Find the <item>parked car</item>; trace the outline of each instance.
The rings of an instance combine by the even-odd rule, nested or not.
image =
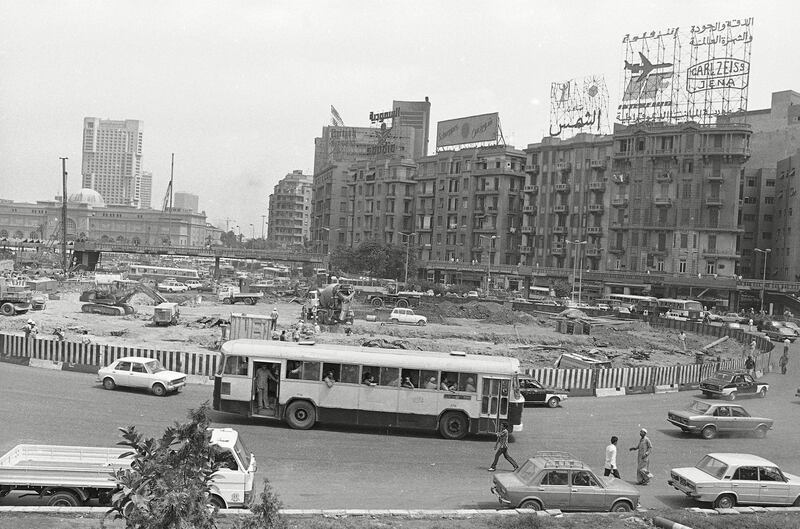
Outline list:
[[[185,283],[188,289],[193,290],[199,290],[203,285],[202,281],[196,280],[187,280]]]
[[[773,420],[761,417],[752,417],[741,405],[725,403],[713,403],[695,399],[685,410],[670,410],[667,417],[667,421],[680,428],[684,432],[698,433],[705,439],[713,439],[720,433],[732,433],[737,432],[754,433],[756,437],[763,438],[773,426]]]
[[[162,292],[177,293],[185,292],[190,289],[184,283],[173,280],[168,279],[157,285],[157,289]]]
[[[105,389],[112,390],[119,386],[138,388],[148,388],[155,396],[164,396],[169,392],[178,391],[186,385],[186,375],[179,372],[166,370],[158,360],[144,357],[123,357],[98,370],[98,381],[102,383]]]
[[[741,396],[754,396],[765,397],[769,388],[768,383],[757,381],[749,374],[745,371],[741,370],[720,370],[713,376],[700,382],[700,389],[707,398],[715,397],[733,400]]]
[[[607,311],[611,310],[611,308],[608,304],[602,303],[598,303],[593,306],[597,309]]]
[[[427,324],[427,318],[424,316],[415,314],[413,310],[409,308],[405,308],[395,307],[392,311],[389,317],[389,321],[396,324],[398,323],[415,324],[413,325],[423,326]]]
[[[467,298],[479,298],[479,295],[477,291],[468,291],[465,296]]]
[[[583,463],[574,459],[570,454],[559,452],[541,452],[529,459],[515,472],[503,473],[494,475],[491,489],[502,505],[514,508],[539,510],[558,509],[565,511],[601,511],[628,512],[638,507],[640,492],[624,480],[599,476]]]
[[[731,508],[738,504],[795,505],[800,504],[800,476],[782,472],[777,465],[759,456],[747,454],[729,453],[710,453],[705,456],[693,467],[671,469],[668,483],[676,489],[699,501],[712,503],[715,508]]]
[[[763,331],[771,341],[781,342],[787,339],[793,343],[798,338],[798,334],[791,328],[784,326],[765,326]]]
[[[49,298],[47,294],[39,293],[33,293],[31,300],[31,310],[45,310],[47,302]]]
[[[519,379],[520,391],[525,399],[525,404],[537,404],[546,405],[551,408],[555,408],[564,400],[568,399],[568,390],[560,388],[554,388],[545,386],[532,377],[522,376]]]

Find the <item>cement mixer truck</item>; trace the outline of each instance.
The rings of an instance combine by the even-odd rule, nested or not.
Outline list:
[[[307,314],[311,316],[316,315],[317,322],[328,325],[343,323],[352,323],[354,318],[354,311],[350,308],[355,292],[354,288],[351,284],[334,283],[323,288],[309,291],[307,296],[308,300],[306,307]]]

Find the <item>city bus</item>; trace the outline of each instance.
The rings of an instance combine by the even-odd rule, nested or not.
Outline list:
[[[659,313],[667,317],[684,320],[701,320],[704,314],[704,310],[702,305],[699,301],[683,299],[661,298],[658,301]]]
[[[519,390],[520,361],[516,358],[471,355],[461,352],[446,353],[387,349],[325,344],[282,342],[239,339],[224,343],[213,391],[213,410],[284,422],[294,429],[306,430],[318,423],[363,425],[411,429],[436,430],[446,439],[460,439],[470,433],[497,433],[499,424],[507,422],[511,431],[521,431],[524,399]],[[275,376],[276,382],[269,383],[266,400],[256,386],[259,370],[266,368]]]
[[[658,308],[658,301],[657,297],[636,295],[616,294],[609,294],[608,299],[613,307],[623,307],[633,312],[642,312],[646,310],[655,313]]]
[[[195,269],[177,268],[157,266],[141,264],[132,264],[129,266],[128,279],[152,279],[158,281],[170,278],[183,282],[190,279],[199,280],[200,278],[198,271]]]

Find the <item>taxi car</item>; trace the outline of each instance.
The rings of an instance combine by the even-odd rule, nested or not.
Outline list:
[[[767,383],[756,381],[747,371],[741,370],[720,370],[711,377],[703,380],[700,384],[700,389],[705,397],[713,397],[726,398],[729,400],[734,400],[738,397],[743,396],[758,396],[762,398],[766,396],[769,386]]]
[[[98,370],[98,381],[102,383],[103,387],[108,390],[112,390],[119,386],[138,388],[148,388],[155,396],[164,396],[170,392],[177,392],[186,385],[186,375],[182,373],[168,370],[163,367],[159,360],[145,357],[123,357]]]
[[[514,508],[538,510],[555,509],[566,511],[601,511],[624,512],[631,511],[638,507],[640,492],[626,481],[612,477],[602,477],[594,473],[590,468],[566,452],[538,452],[535,457],[528,459],[516,472],[502,473],[494,475],[491,489],[502,505]]]
[[[729,453],[709,453],[693,467],[671,469],[668,484],[674,488],[699,501],[712,503],[715,508],[731,508],[738,504],[793,505],[800,505],[800,477],[782,471],[773,463],[759,456],[749,454]]]
[[[765,437],[768,430],[772,429],[774,421],[771,419],[751,416],[742,406],[736,404],[707,402],[702,400],[695,400],[684,410],[668,410],[667,421],[680,428],[684,432],[698,433],[705,439],[713,439],[720,433],[729,433],[738,432],[753,433],[759,438]]]
[[[568,398],[568,390],[561,388],[556,388],[545,386],[535,379],[527,376],[519,376],[520,391],[525,399],[525,404],[531,404],[546,405],[551,408],[558,407],[560,403]]]

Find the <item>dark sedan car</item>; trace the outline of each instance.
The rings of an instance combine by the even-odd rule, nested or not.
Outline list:
[[[763,438],[772,427],[774,422],[772,419],[752,416],[740,405],[728,403],[717,403],[695,400],[688,408],[681,410],[669,410],[667,420],[684,432],[699,433],[705,439],[712,439],[720,433],[735,433],[742,432],[755,434],[758,438]]]
[[[564,400],[568,399],[568,390],[560,388],[555,388],[544,386],[534,378],[523,376],[519,378],[520,386],[520,390],[525,400],[525,404],[546,405],[551,408],[555,408]]]
[[[720,370],[713,376],[702,381],[700,385],[700,389],[706,397],[713,397],[726,398],[730,401],[742,396],[754,396],[765,397],[769,388],[769,384],[755,380],[750,374],[745,371],[735,370]]]

